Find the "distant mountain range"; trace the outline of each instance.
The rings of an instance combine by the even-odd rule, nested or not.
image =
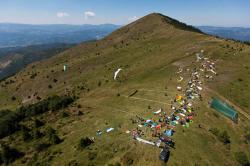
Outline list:
[[[109,24],[95,25],[91,25],[87,24],[83,25],[68,25],[64,24],[44,25],[15,24],[9,23],[0,23],[0,48],[8,47],[25,46],[42,44],[57,43],[65,43],[70,44],[75,43],[75,44],[91,40],[96,40],[100,39],[122,26],[119,25]],[[244,41],[250,41],[250,28],[234,27],[225,27],[203,26],[197,26],[196,28],[200,29],[203,32],[208,34],[217,36],[229,39],[232,39]]]
[[[237,40],[250,42],[250,28],[236,27],[223,27],[205,26],[197,26],[197,28],[198,28],[205,33],[212,35],[218,36],[221,37],[228,39],[232,39]]]
[[[7,47],[25,46],[32,45],[42,44],[57,43],[79,43],[84,41],[95,40],[102,38],[110,33],[120,27],[119,25],[108,24],[96,25],[66,25],[62,24],[48,25],[38,25],[18,24],[0,23],[0,48]]]
[[[49,58],[75,45],[71,44],[68,44],[54,43],[53,44],[49,44],[37,45],[22,47],[14,47],[0,48],[0,80],[10,76],[16,73],[25,67],[30,63]]]

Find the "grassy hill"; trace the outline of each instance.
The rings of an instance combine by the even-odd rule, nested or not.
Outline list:
[[[140,143],[133,139],[126,131],[136,129],[137,125],[132,123],[136,116],[157,119],[152,113],[162,107],[169,115],[171,111],[170,104],[177,93],[176,87],[178,77],[176,73],[179,67],[192,69],[195,65],[196,58],[195,53],[204,50],[205,55],[216,62],[218,75],[211,81],[206,81],[203,86],[207,88],[202,92],[203,100],[194,102],[195,113],[194,122],[189,128],[177,127],[173,138],[176,143],[176,148],[171,150],[171,156],[167,164],[172,165],[240,165],[239,160],[243,161],[245,156],[250,158],[250,146],[249,137],[250,121],[240,113],[237,125],[208,107],[208,103],[212,96],[221,95],[237,106],[240,110],[249,115],[250,98],[250,47],[241,43],[217,38],[203,34],[199,30],[157,13],[153,13],[142,18],[135,22],[123,27],[101,40],[78,45],[48,59],[30,65],[15,75],[1,82],[0,93],[0,106],[4,111],[1,116],[1,122],[5,114],[20,118],[13,134],[2,138],[1,142],[23,153],[20,157],[10,164],[15,165],[134,165],[165,165],[159,158],[160,148]],[[231,142],[225,145],[212,131],[227,132]],[[47,98],[54,95],[63,96],[63,95],[72,96],[74,102],[64,105],[64,100],[59,97]],[[117,82],[113,80],[113,74],[119,68],[123,69]],[[87,137],[95,137],[94,143],[84,148],[90,142],[83,139]],[[149,140],[156,140],[150,135],[150,131],[145,129],[145,137]],[[24,141],[24,133],[31,135],[32,139]],[[126,97],[136,90],[138,91],[133,98]],[[106,134],[105,130],[111,127],[115,129],[111,132]],[[102,135],[96,136],[97,129],[103,131]],[[185,72],[184,81],[188,81],[189,74]],[[23,114],[22,110],[28,110],[29,114]],[[68,66],[67,70],[63,71],[64,64]],[[37,120],[41,121],[43,125],[37,125]],[[17,112],[15,116],[10,113]],[[59,137],[59,141],[54,137]],[[148,99],[141,100],[136,98]]]

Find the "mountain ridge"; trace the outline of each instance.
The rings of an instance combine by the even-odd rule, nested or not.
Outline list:
[[[127,131],[132,131],[139,126],[133,122],[137,120],[137,116],[152,119],[157,119],[153,113],[161,108],[168,113],[171,114],[171,100],[179,93],[176,89],[179,79],[176,73],[179,68],[184,68],[183,72],[193,69],[196,65],[196,54],[204,50],[204,55],[216,62],[216,70],[218,74],[211,80],[204,81],[204,86],[208,87],[226,98],[230,98],[232,102],[238,106],[249,110],[250,101],[244,100],[250,97],[250,87],[246,85],[250,82],[249,72],[250,64],[249,57],[250,47],[239,42],[229,41],[200,33],[180,29],[162,20],[161,16],[154,14],[145,17],[117,30],[101,40],[88,42],[80,44],[48,59],[28,65],[24,70],[0,83],[0,105],[2,109],[14,110],[19,107],[41,102],[53,95],[63,96],[70,95],[77,97],[74,103],[61,110],[47,112],[29,119],[23,119],[22,124],[32,130],[33,118],[39,119],[45,124],[37,130],[43,133],[48,126],[53,126],[59,138],[63,141],[55,145],[51,145],[39,152],[36,147],[40,144],[47,143],[46,135],[38,139],[34,139],[27,143],[22,141],[21,130],[3,139],[6,143],[22,152],[30,152],[22,159],[17,159],[13,164],[19,165],[33,164],[62,165],[75,163],[81,165],[160,165],[165,164],[158,160],[160,149],[153,146],[142,144],[136,141]],[[208,107],[207,104],[213,96],[209,91],[202,90],[202,101],[197,100],[194,104],[195,114],[193,122],[188,129],[178,125],[172,138],[176,141],[176,148],[171,150],[171,155],[167,165],[224,165],[237,165],[238,162],[234,155],[241,152],[249,156],[249,143],[245,138],[249,133],[249,121],[240,113],[238,125]],[[86,137],[90,138],[95,137],[94,142],[84,148],[80,148]],[[218,133],[227,133],[230,143],[224,144]],[[141,129],[145,129],[143,137],[148,140],[156,140],[146,128]],[[116,82],[113,78],[114,72],[119,68],[123,68]],[[183,73],[184,82],[179,84],[184,87],[190,75]],[[136,91],[134,98],[125,97]],[[105,132],[110,128],[114,128],[113,132]],[[97,135],[97,131],[102,131],[101,135]],[[64,71],[64,65],[68,66]],[[216,135],[212,131],[218,131]]]
[[[244,27],[225,27],[207,26],[198,26],[196,27],[200,29],[204,32],[208,34],[213,35],[219,36],[227,39],[231,39],[248,42],[250,41],[250,28]]]
[[[97,25],[37,25],[15,24],[0,24],[0,48],[7,47],[24,46],[41,44],[58,43],[67,43],[71,44],[80,43],[89,40],[96,40],[104,37],[114,30],[121,26],[109,24]]]

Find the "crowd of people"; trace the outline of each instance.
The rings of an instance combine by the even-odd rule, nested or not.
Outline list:
[[[193,69],[185,69],[180,67],[176,73],[178,75],[177,84],[177,94],[170,103],[171,107],[165,111],[161,108],[157,111],[152,113],[156,116],[158,120],[146,119],[137,116],[137,120],[133,120],[133,123],[137,124],[136,129],[132,130],[132,137],[136,140],[145,143],[157,146],[164,149],[165,153],[167,148],[174,148],[175,143],[172,137],[176,131],[176,126],[180,125],[186,128],[188,128],[193,122],[194,117],[196,116],[196,112],[193,106],[195,100],[202,100],[202,96],[201,93],[203,89],[203,84],[206,79],[212,79],[216,74],[215,62],[214,62],[208,58],[204,57],[204,51],[202,50],[196,54],[197,59]],[[142,139],[145,134],[143,128],[149,129],[152,133],[150,141]],[[188,82],[184,83],[184,72],[191,72],[189,77],[186,81]],[[186,84],[185,87],[182,87],[183,83]]]

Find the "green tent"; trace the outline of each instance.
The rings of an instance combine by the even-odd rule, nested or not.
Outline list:
[[[238,116],[238,114],[236,110],[231,106],[217,98],[213,98],[211,102],[211,108],[212,108],[219,112],[223,114],[235,122],[237,122]]]

